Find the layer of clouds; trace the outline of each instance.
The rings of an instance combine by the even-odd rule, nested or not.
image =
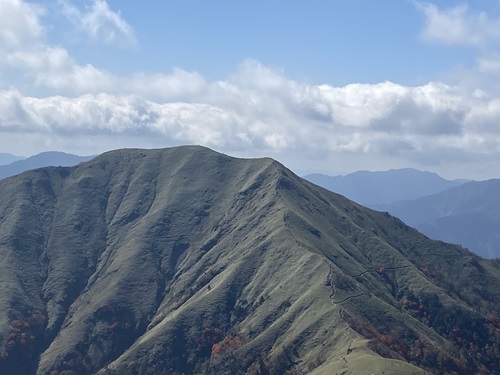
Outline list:
[[[492,17],[483,11],[479,12],[474,12],[465,4],[460,4],[454,7],[446,9],[441,9],[437,6],[431,3],[422,3],[416,2],[417,8],[422,11],[425,17],[425,27],[421,34],[424,39],[428,41],[441,43],[451,45],[461,45],[479,47],[486,47],[488,44],[500,41],[500,17]]]
[[[39,20],[39,15],[43,13],[43,9],[35,5],[24,2],[20,0],[0,0],[0,48],[5,49],[9,49],[20,48],[27,44],[29,45],[41,38],[43,33],[43,28]]]
[[[221,80],[209,81],[198,73],[177,68],[168,73],[145,74],[141,73],[126,77],[118,76],[94,66],[79,64],[64,47],[52,45],[45,40],[41,17],[44,9],[16,0],[0,0],[0,73],[18,73],[20,84],[0,83],[0,147],[2,151],[25,155],[49,149],[56,149],[84,154],[98,153],[114,147],[159,147],[185,143],[205,145],[229,153],[248,156],[271,155],[302,169],[319,170],[382,169],[407,166],[424,167],[437,170],[442,166],[456,163],[463,168],[466,162],[494,165],[500,158],[500,127],[496,124],[500,114],[500,97],[481,90],[464,90],[462,86],[435,82],[413,87],[390,82],[374,84],[352,84],[341,87],[309,84],[291,79],[282,71],[270,68],[255,60],[246,60],[229,76]],[[495,59],[484,59],[483,70],[498,71]],[[45,92],[40,95],[26,93],[34,87]],[[103,9],[110,9],[104,1],[96,1]],[[1,22],[12,17],[16,22]],[[477,172],[486,176],[488,171]],[[92,14],[92,6],[86,12]]]
[[[252,148],[264,151],[285,151],[296,152],[304,149],[352,153],[388,153],[411,157],[413,153],[448,149],[478,155],[500,155],[500,129],[496,124],[500,111],[500,99],[465,94],[458,88],[435,82],[416,87],[408,87],[389,82],[371,85],[355,84],[339,87],[306,84],[289,79],[281,72],[272,70],[251,59],[242,64],[239,70],[225,80],[208,82],[197,74],[177,69],[169,75],[159,77],[151,94],[147,95],[145,83],[154,77],[142,77],[128,80],[128,85],[110,88],[110,92],[73,96],[26,97],[18,90],[0,90],[0,130],[11,132],[82,135],[109,134],[149,134],[153,137],[161,137],[165,143],[174,142],[196,143],[229,150]]]

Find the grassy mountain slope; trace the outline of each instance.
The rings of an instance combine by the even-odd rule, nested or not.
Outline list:
[[[413,226],[432,238],[463,245],[480,255],[489,258],[500,257],[500,180],[489,180],[478,182],[470,182],[437,194],[415,200],[403,201],[384,206],[378,206],[377,208],[391,213],[399,217],[409,225]]]
[[[343,176],[330,176],[318,174],[305,175],[305,179],[336,193],[341,194],[361,204],[367,205],[388,204],[397,201],[409,199],[413,199],[437,193],[452,187],[458,186],[464,182],[463,180],[447,180],[434,173],[421,171],[409,168],[403,169],[394,169],[386,171],[359,171]]]
[[[351,374],[497,373],[498,368],[499,338],[500,262],[480,259],[460,247],[432,241],[392,217],[365,208],[303,180],[271,159],[246,160],[231,158],[200,147],[181,147],[162,150],[122,150],[108,153],[73,168],[44,168],[0,181],[0,288],[0,332],[1,336],[0,373],[19,374],[173,374],[190,373],[223,374]]]

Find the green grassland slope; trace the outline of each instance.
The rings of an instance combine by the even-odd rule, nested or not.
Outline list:
[[[159,150],[120,150],[104,154],[76,167],[39,169],[0,181],[0,374],[317,374],[499,374],[500,314],[500,262],[481,259],[462,248],[430,240],[392,216],[373,211],[301,179],[272,159],[238,160],[201,147],[182,147]]]

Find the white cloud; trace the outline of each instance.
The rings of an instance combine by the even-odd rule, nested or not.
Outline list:
[[[133,29],[121,16],[119,12],[115,12],[111,10],[106,0],[93,0],[93,3],[82,11],[68,0],[57,0],[62,8],[63,14],[71,23],[92,40],[99,41],[109,44],[128,45],[136,43],[136,37]]]
[[[492,160],[500,158],[500,127],[496,126],[500,113],[500,99],[486,95],[468,94],[457,87],[435,82],[416,87],[404,86],[389,82],[371,85],[356,84],[339,87],[301,83],[290,79],[281,72],[267,68],[255,61],[248,61],[229,78],[219,81],[207,81],[198,74],[177,70],[159,80],[149,96],[145,83],[159,77],[143,75],[128,79],[108,75],[109,90],[73,96],[28,97],[17,90],[0,90],[0,119],[1,147],[8,148],[7,141],[16,135],[34,137],[38,134],[40,146],[49,138],[51,147],[63,149],[78,140],[83,146],[91,137],[96,151],[80,151],[86,153],[103,151],[111,147],[162,146],[184,143],[205,145],[222,151],[270,155],[284,159],[325,157],[318,166],[328,163],[327,155],[335,155],[338,160],[359,159],[358,168],[367,168],[376,161],[390,168],[405,165],[438,167],[444,160]]]
[[[67,50],[61,47],[52,47],[40,44],[27,49],[22,49],[15,51],[9,51],[5,53],[3,63],[12,70],[20,70],[24,72],[26,78],[32,81],[38,86],[59,90],[63,93],[81,94],[88,91],[103,90],[110,89],[113,78],[106,72],[98,69],[91,65],[79,65],[69,56]]]
[[[393,167],[431,165],[437,168],[445,160],[479,160],[483,163],[500,159],[500,128],[496,125],[500,114],[500,97],[480,90],[465,90],[459,86],[434,82],[412,87],[390,82],[374,84],[352,84],[341,87],[309,84],[290,79],[283,71],[272,69],[254,60],[244,61],[234,73],[219,81],[209,81],[198,73],[177,68],[168,73],[138,73],[129,77],[118,76],[91,65],[78,64],[63,46],[52,46],[44,40],[44,28],[40,21],[41,10],[16,0],[0,0],[0,21],[7,10],[23,27],[0,22],[0,72],[3,80],[8,80],[9,72],[16,72],[24,78],[22,88],[11,89],[6,82],[0,92],[0,147],[5,151],[27,154],[41,151],[48,148],[88,154],[99,152],[115,147],[157,147],[183,143],[202,144],[223,151],[245,155],[271,155],[299,166],[308,161],[323,169],[335,163],[345,169],[374,168],[383,169]],[[483,71],[498,71],[496,55],[491,55],[491,59],[482,63]],[[43,94],[28,93],[34,84]],[[92,6],[85,14],[93,14]]]
[[[81,94],[89,91],[110,89],[112,78],[107,72],[98,69],[91,65],[79,65],[68,53],[66,49],[60,46],[51,46],[45,41],[44,34],[45,30],[40,21],[40,17],[44,12],[44,8],[17,0],[0,0],[0,71],[3,75],[4,85],[15,84],[35,85],[39,87],[46,87],[52,89],[62,90],[61,93],[76,94]],[[15,76],[16,81],[9,82],[9,76]],[[24,78],[24,82],[19,80]]]
[[[441,9],[435,4],[415,2],[416,6],[425,15],[425,26],[421,35],[423,39],[428,41],[451,45],[460,45],[480,47],[485,47],[490,43],[500,41],[500,18],[496,17],[491,17],[485,12],[474,12],[469,9],[467,5],[463,4],[447,9]]]
[[[153,98],[159,100],[187,100],[203,92],[207,88],[207,83],[203,77],[197,72],[188,72],[179,68],[175,68],[170,74],[165,74],[161,73],[151,74],[138,73],[131,77],[116,77],[115,87],[110,89],[115,92],[126,91],[126,92],[140,94],[148,98]]]
[[[431,83],[416,87],[404,86],[388,82],[374,85],[350,85],[342,87],[308,85],[291,80],[279,72],[275,72],[254,61],[250,61],[225,81],[207,82],[197,75],[200,81],[185,91],[175,91],[184,84],[188,86],[194,73],[177,70],[171,80],[166,79],[164,87],[170,99],[166,101],[126,92],[132,89],[132,84],[121,93],[86,94],[74,97],[52,96],[37,98],[24,96],[18,91],[9,90],[0,92],[0,114],[2,131],[26,133],[52,134],[67,137],[101,136],[129,137],[135,135],[152,138],[165,144],[180,143],[203,144],[225,150],[237,150],[252,149],[270,153],[321,152],[366,154],[373,157],[395,155],[410,160],[419,158],[418,153],[438,155],[439,151],[499,157],[500,131],[495,121],[500,115],[500,100],[472,94],[465,96],[460,89],[440,83]],[[268,79],[273,82],[272,86],[259,84]],[[251,83],[245,79],[251,74]]]
[[[43,13],[42,8],[35,5],[29,4],[20,0],[0,0],[0,49],[14,48],[18,48],[26,44],[30,44],[43,36],[43,28],[39,21],[39,14]]]
[[[471,66],[458,64],[447,72],[441,74],[448,81],[453,82],[465,91],[474,92],[478,95],[491,95],[496,96],[500,95],[500,16],[498,12],[500,8],[500,3],[496,2],[488,5],[498,11],[478,11],[465,4],[461,4],[450,8],[441,8],[431,3],[424,3],[414,0],[416,7],[424,16],[425,21],[421,36],[425,41],[447,45],[475,47],[469,51],[475,59],[475,63]]]
[[[478,58],[477,63],[477,67],[479,72],[483,74],[496,74],[500,73],[500,56],[497,54],[493,55],[485,56]]]

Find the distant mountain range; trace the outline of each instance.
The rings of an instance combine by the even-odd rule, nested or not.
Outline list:
[[[400,201],[387,205],[374,206],[377,210],[386,211],[400,218],[406,223],[416,228],[428,236],[432,238],[462,245],[482,256],[487,258],[500,257],[500,179],[478,182],[469,182],[457,187],[452,188],[437,194],[413,200]]]
[[[75,374],[82,375],[196,374],[219,375],[377,374],[396,375],[453,374],[498,374],[500,369],[500,261],[483,259],[461,247],[431,240],[387,213],[374,211],[301,179],[274,159],[235,159],[201,147],[185,147],[156,150],[120,150],[107,153],[74,167],[46,167],[0,180],[0,374],[19,375]]]
[[[394,169],[387,171],[359,171],[343,176],[330,176],[319,174],[310,174],[303,177],[312,182],[329,190],[345,196],[361,204],[366,205],[388,204],[397,201],[417,198],[437,193],[452,187],[460,185],[466,180],[447,180],[434,173],[421,171],[414,169],[408,168],[406,169]]]
[[[8,153],[0,153],[0,166],[5,165],[12,163],[16,161],[25,159],[25,157],[13,155]]]
[[[18,160],[6,165],[0,165],[0,179],[12,176],[21,173],[25,171],[48,166],[73,166],[85,161],[90,160],[93,156],[80,156],[59,152],[45,152],[23,159]]]
[[[304,177],[310,181],[374,209],[391,213],[431,238],[461,245],[486,258],[500,257],[500,180],[494,180],[479,182],[463,180],[447,180],[434,173],[420,171],[413,169],[398,169],[379,172],[360,171],[344,176],[327,176],[313,173]]]

